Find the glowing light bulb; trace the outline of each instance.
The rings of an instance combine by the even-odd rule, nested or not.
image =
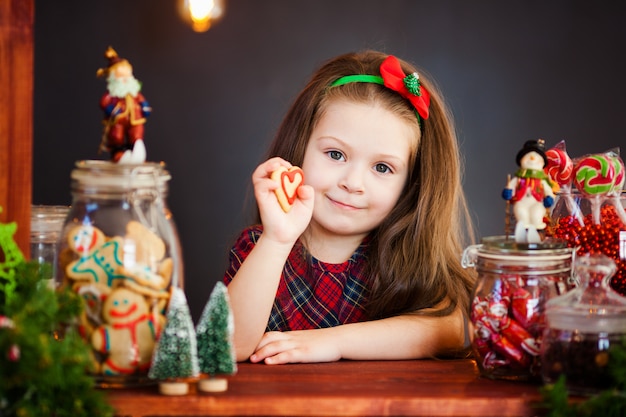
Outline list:
[[[179,12],[181,16],[192,28],[196,32],[205,32],[217,21],[223,16],[225,9],[224,0],[179,0]]]

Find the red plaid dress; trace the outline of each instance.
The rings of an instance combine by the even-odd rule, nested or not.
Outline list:
[[[294,246],[285,264],[267,327],[267,331],[280,331],[299,330],[330,327],[364,320],[365,316],[363,306],[368,293],[363,273],[366,262],[365,251],[367,246],[365,242],[360,245],[350,259],[340,264],[323,263],[307,254],[302,244],[298,241]],[[255,245],[262,232],[262,226],[252,226],[243,231],[230,252],[230,265],[225,274],[224,281],[226,285],[230,283],[242,263]]]

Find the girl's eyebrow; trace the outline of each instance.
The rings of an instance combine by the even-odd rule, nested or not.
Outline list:
[[[317,137],[318,138],[312,138],[318,142],[320,142],[324,145],[327,145],[323,142],[333,142],[333,143],[329,145],[334,145],[335,143],[338,147],[352,149],[352,146],[344,141],[335,136],[329,135],[324,134]]]

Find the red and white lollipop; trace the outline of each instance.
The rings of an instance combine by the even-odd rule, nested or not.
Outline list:
[[[600,208],[604,200],[614,188],[615,180],[615,164],[607,153],[602,154],[594,154],[583,157],[574,165],[573,183],[582,194],[588,197],[591,203],[594,224],[600,224]]]
[[[608,153],[609,158],[613,163],[615,174],[614,183],[612,188],[609,193],[609,198],[622,222],[622,223],[626,225],[626,211],[621,202],[621,197],[625,182],[626,182],[625,168],[623,160],[619,157],[619,149],[614,152],[612,151]]]
[[[584,219],[578,206],[573,199],[571,193],[571,185],[574,169],[574,165],[566,150],[565,142],[561,140],[558,144],[546,151],[547,164],[544,168],[545,173],[549,176],[551,180],[555,182],[560,186],[561,190],[560,196],[564,201],[568,212],[574,216],[582,227],[584,224]]]
[[[546,151],[547,163],[544,169],[546,173],[551,179],[562,187],[570,184],[572,177],[574,165],[571,159],[565,149],[563,144],[562,148],[558,145]]]

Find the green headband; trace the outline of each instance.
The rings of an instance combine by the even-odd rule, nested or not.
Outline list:
[[[381,76],[362,74],[352,75],[344,76],[338,79],[331,83],[330,87],[333,87],[355,82],[360,82],[373,83],[377,84],[384,85],[384,81]]]

